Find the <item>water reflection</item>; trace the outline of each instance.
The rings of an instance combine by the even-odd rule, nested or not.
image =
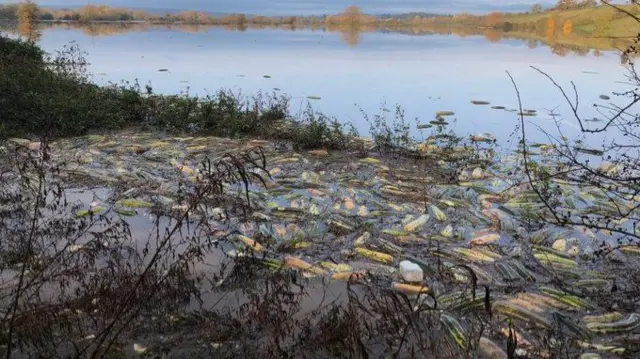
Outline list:
[[[515,40],[526,43],[529,48],[533,49],[541,45],[550,47],[553,54],[563,57],[572,54],[580,56],[585,56],[591,54],[598,57],[602,51],[612,51],[628,47],[632,42],[631,38],[586,37],[578,35],[572,32],[572,26],[565,25],[560,29],[556,29],[554,25],[549,25],[543,33],[516,31],[503,31],[495,29],[485,29],[466,27],[413,26],[402,28],[388,28],[368,25],[348,26],[333,24],[304,27],[298,24],[243,23],[220,25],[176,24],[165,24],[112,22],[96,23],[86,25],[70,22],[50,23],[28,24],[8,23],[0,24],[0,29],[12,33],[16,33],[22,36],[39,40],[43,31],[58,29],[77,29],[89,37],[108,36],[161,29],[189,33],[206,33],[216,29],[241,32],[249,30],[259,30],[276,29],[293,32],[303,30],[319,31],[331,33],[338,33],[344,44],[350,47],[354,47],[360,44],[363,34],[379,32],[384,33],[398,33],[415,36],[442,35],[452,35],[463,38],[471,36],[483,36],[489,43],[498,43],[510,40]]]
[[[32,41],[39,41],[42,35],[41,29],[33,23],[29,22],[20,22],[17,28],[18,34],[24,38],[28,39]]]

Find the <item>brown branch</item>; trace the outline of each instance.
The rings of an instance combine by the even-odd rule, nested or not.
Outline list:
[[[527,154],[526,135],[525,126],[524,115],[520,92],[515,81],[509,71],[506,71],[515,89],[518,101],[520,122],[521,124],[521,130],[523,147],[523,151],[524,169],[527,176],[531,185],[533,190],[540,199],[544,204],[551,212],[553,216],[554,216],[558,223],[562,223],[561,219],[557,215],[546,199],[542,195],[539,191],[537,187],[533,183],[533,179],[529,170],[528,165]]]
[[[573,89],[576,95],[576,100],[575,104],[570,100],[565,90],[549,75],[543,71],[539,69],[534,66],[529,66],[533,69],[537,71],[549,79],[557,89],[559,89],[565,99],[570,106],[575,117],[578,121],[582,132],[587,133],[600,133],[606,131],[610,127],[612,123],[623,115],[628,109],[632,107],[639,102],[640,102],[640,98],[636,98],[629,104],[623,108],[616,114],[601,128],[593,130],[585,128],[584,124],[582,119],[578,113],[578,103],[577,99],[578,97],[576,88],[574,83],[572,82]]]

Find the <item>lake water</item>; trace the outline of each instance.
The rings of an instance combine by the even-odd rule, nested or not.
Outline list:
[[[250,95],[260,90],[270,92],[276,88],[292,97],[292,112],[297,113],[306,106],[308,96],[319,96],[321,100],[310,100],[315,108],[344,122],[354,123],[360,132],[366,134],[369,128],[360,111],[360,107],[371,116],[379,112],[384,101],[392,116],[395,103],[405,108],[405,117],[412,121],[417,117],[422,124],[432,120],[436,111],[447,110],[456,111],[455,120],[451,125],[459,134],[492,133],[502,140],[510,138],[518,119],[514,113],[471,104],[470,100],[486,100],[495,105],[517,108],[516,94],[506,71],[513,75],[522,95],[524,109],[537,109],[539,116],[526,118],[534,125],[552,130],[556,128],[545,109],[555,109],[556,113],[565,114],[561,128],[568,137],[577,131],[577,123],[568,110],[566,103],[549,81],[529,66],[535,66],[548,73],[563,85],[570,86],[570,81],[575,81],[581,100],[581,108],[586,118],[593,117],[592,102],[601,102],[599,95],[625,90],[625,72],[617,52],[590,53],[583,57],[572,53],[559,57],[548,47],[542,45],[532,48],[525,41],[513,40],[490,42],[483,36],[462,37],[451,35],[412,36],[398,33],[373,32],[358,34],[343,34],[318,30],[250,29],[244,32],[215,28],[192,32],[160,27],[106,36],[91,36],[81,30],[55,27],[44,30],[39,44],[50,52],[74,41],[87,53],[97,83],[138,79],[142,85],[150,82],[155,92],[176,93],[189,89],[192,94],[204,95],[220,88],[227,88]],[[165,67],[169,72],[158,72]]]

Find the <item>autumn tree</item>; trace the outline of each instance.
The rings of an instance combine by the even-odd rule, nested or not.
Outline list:
[[[534,13],[541,13],[543,10],[542,5],[538,4],[534,4],[533,6],[532,4],[531,12]]]
[[[549,18],[546,22],[546,31],[547,35],[552,35],[555,33],[556,23],[555,19],[553,18]]]
[[[557,4],[556,4],[555,8],[559,10],[567,10],[571,9],[576,8],[577,4],[576,0],[558,0]]]
[[[37,14],[39,10],[38,5],[31,1],[27,0],[19,5],[17,11],[18,21],[25,23],[34,23],[37,19]]]
[[[499,12],[491,12],[486,16],[485,21],[485,26],[488,27],[495,27],[499,24],[502,17],[502,14]]]
[[[39,9],[38,5],[31,1],[27,0],[19,5],[16,12],[19,22],[19,32],[24,36],[31,41],[35,41],[39,36],[35,23]]]
[[[351,6],[347,7],[343,13],[343,21],[347,23],[348,25],[355,26],[359,25],[363,18],[363,13],[359,7],[355,5],[349,5]]]
[[[282,21],[283,24],[291,26],[295,25],[297,21],[297,18],[294,16],[290,16],[286,17],[283,17],[281,21]]]
[[[570,36],[572,32],[573,25],[571,20],[567,20],[564,22],[563,29],[563,34],[566,36]]]

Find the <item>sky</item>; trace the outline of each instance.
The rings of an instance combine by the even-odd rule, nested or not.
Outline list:
[[[166,10],[197,10],[224,13],[240,12],[250,14],[279,15],[306,15],[332,13],[338,12],[352,4],[358,5],[366,12],[372,14],[413,12],[450,13],[465,11],[476,13],[480,13],[497,10],[502,11],[521,11],[530,8],[533,3],[538,2],[544,5],[551,5],[554,0],[456,0],[452,1],[442,0],[218,0],[210,2],[204,2],[197,0],[183,0],[179,1],[161,0],[35,0],[42,6],[62,6],[75,7],[85,5],[89,2],[95,4],[103,4],[114,6]],[[17,0],[0,0],[0,3],[14,2]]]

